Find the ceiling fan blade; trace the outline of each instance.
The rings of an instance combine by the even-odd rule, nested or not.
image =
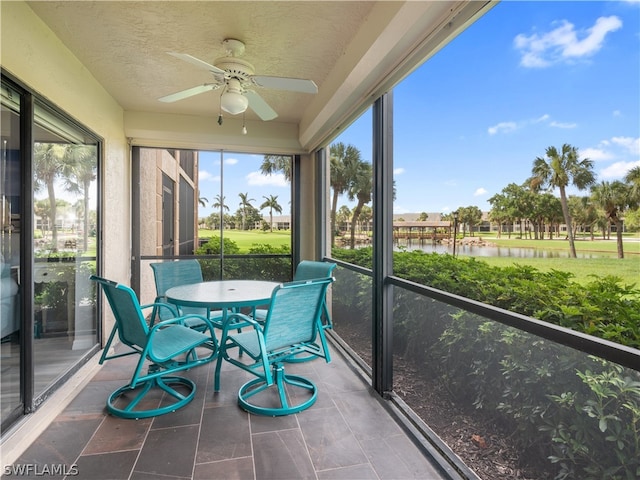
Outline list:
[[[171,52],[167,52],[168,54],[201,68],[217,74],[225,74],[225,71],[221,69],[199,59],[190,55],[181,53]]]
[[[269,76],[255,75],[251,77],[254,84],[261,87],[282,90],[304,93],[315,94],[318,92],[318,86],[311,80],[295,78]]]
[[[278,116],[276,112],[266,103],[262,97],[252,90],[246,90],[245,95],[249,100],[249,106],[262,120],[266,121],[274,119]]]
[[[216,89],[220,87],[220,85],[214,84],[205,84],[194,87],[178,92],[159,98],[158,100],[166,103],[170,103],[203,93],[212,90]]]

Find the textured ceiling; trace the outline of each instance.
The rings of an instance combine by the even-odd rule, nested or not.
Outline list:
[[[224,56],[222,41],[226,38],[241,39],[247,46],[242,58],[253,64],[257,74],[311,79],[322,89],[325,79],[343,55],[375,3],[366,1],[292,2],[258,1],[254,2],[180,1],[146,1],[142,2],[66,1],[27,2],[33,10],[74,54],[126,111],[153,112],[212,116],[217,114],[220,90],[206,92],[191,98],[168,104],[157,101],[160,97],[212,81],[212,76],[208,72],[171,56],[165,52],[186,53],[212,64],[216,58]],[[286,92],[261,88],[258,93],[279,114],[277,122],[298,123],[314,95]],[[258,118],[252,112],[247,111],[247,120]]]

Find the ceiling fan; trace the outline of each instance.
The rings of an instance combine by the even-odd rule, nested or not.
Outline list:
[[[249,106],[262,120],[271,120],[277,117],[276,113],[252,87],[259,87],[313,94],[319,92],[316,84],[311,80],[295,78],[255,75],[255,70],[252,64],[239,58],[245,51],[245,46],[242,41],[235,39],[225,39],[222,43],[227,55],[215,60],[213,65],[187,54],[171,52],[166,53],[210,72],[213,76],[214,82],[200,85],[175,93],[160,98],[159,101],[169,103],[177,101],[212,90],[223,88],[220,105],[222,110],[232,115],[244,113]]]

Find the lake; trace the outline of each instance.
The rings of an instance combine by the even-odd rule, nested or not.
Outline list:
[[[495,246],[456,245],[456,256],[491,257],[532,258],[569,258],[569,252],[568,245],[566,250],[550,250],[527,248]],[[434,245],[430,242],[425,242],[413,241],[408,244],[404,242],[394,245],[394,250],[398,251],[403,250],[408,251],[417,250],[421,250],[427,253],[453,253],[453,249],[451,245]],[[607,252],[577,252],[577,258],[599,258],[614,257],[617,255]]]

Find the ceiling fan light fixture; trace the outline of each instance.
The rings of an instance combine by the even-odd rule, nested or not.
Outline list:
[[[232,115],[243,113],[247,110],[249,102],[247,98],[242,94],[231,91],[227,91],[222,94],[221,101],[221,108],[226,112]]]

